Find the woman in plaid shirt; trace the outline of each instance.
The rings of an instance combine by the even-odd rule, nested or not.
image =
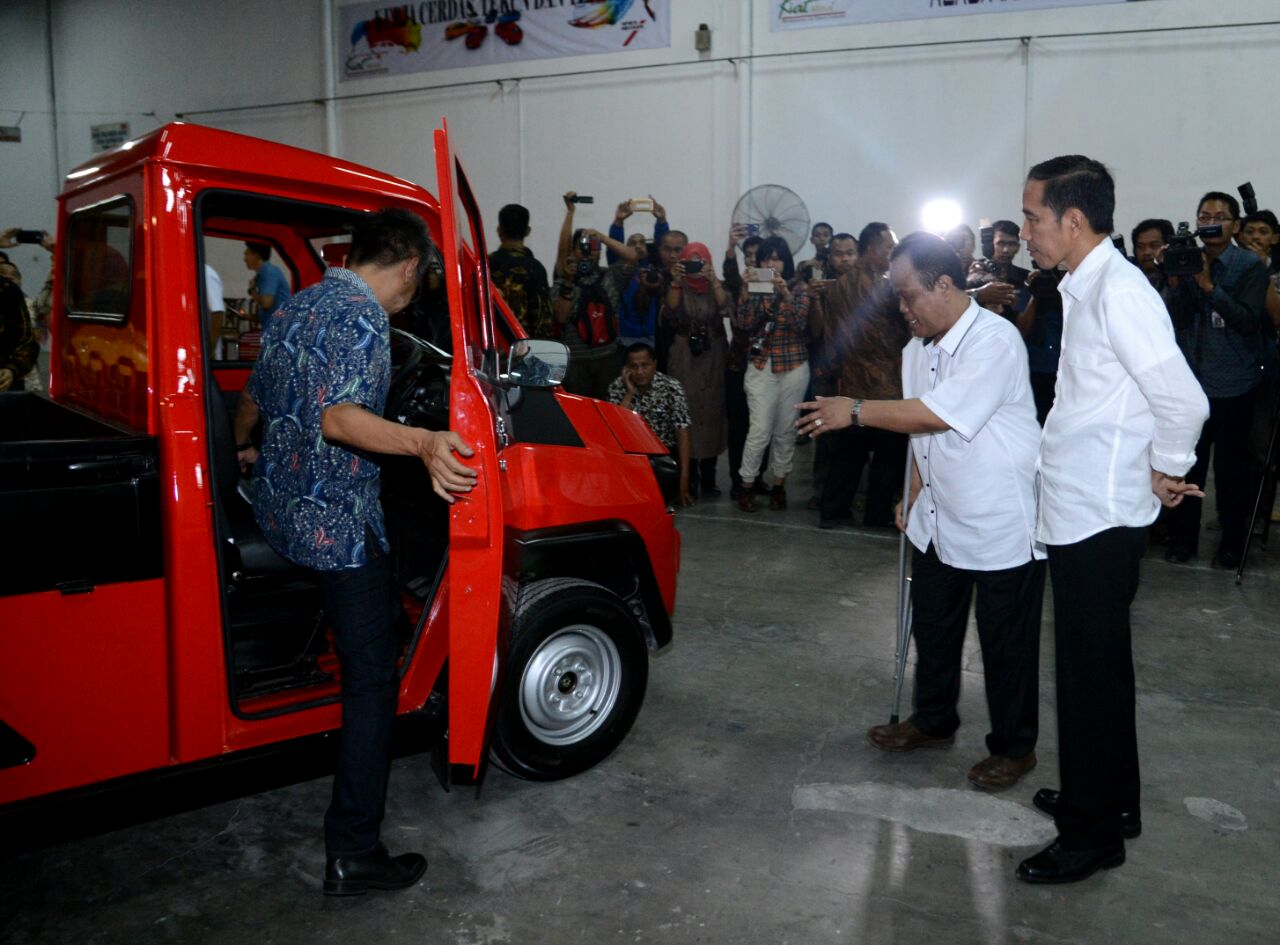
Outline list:
[[[748,512],[757,511],[751,489],[765,449],[771,447],[771,460],[768,472],[774,483],[770,496],[770,509],[786,509],[785,480],[791,469],[795,450],[794,405],[802,401],[809,382],[808,322],[809,298],[803,281],[793,281],[795,269],[790,249],[783,239],[772,236],[761,244],[757,252],[758,267],[773,269],[773,294],[749,294],[733,318],[734,329],[747,335],[749,342],[749,361],[744,384],[748,400],[749,426],[741,467],[743,486],[738,496],[738,508]]]

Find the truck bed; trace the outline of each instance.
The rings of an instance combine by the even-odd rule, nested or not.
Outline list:
[[[128,431],[36,393],[0,393],[0,532],[5,543],[5,567],[0,568],[0,596],[58,589],[65,593],[90,591],[97,583],[143,580],[161,575],[160,514],[157,447],[154,437]]]

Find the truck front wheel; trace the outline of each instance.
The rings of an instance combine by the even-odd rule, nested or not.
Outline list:
[[[600,585],[572,579],[550,579],[522,587],[513,622],[511,647],[491,747],[494,762],[512,774],[531,780],[558,780],[581,772],[607,757],[625,737],[640,710],[647,684],[647,648],[635,618],[617,596]]]

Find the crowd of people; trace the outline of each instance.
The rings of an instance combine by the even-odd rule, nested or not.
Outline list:
[[[892,227],[879,220],[847,232],[822,221],[812,226],[807,257],[797,263],[787,242],[743,225],[731,227],[722,257],[669,224],[665,207],[651,198],[618,203],[607,233],[579,224],[580,201],[570,191],[550,274],[525,245],[531,223],[525,207],[508,204],[499,215],[500,247],[490,260],[501,293],[532,336],[559,339],[573,352],[566,390],[627,405],[644,415],[681,464],[683,502],[716,498],[718,457],[727,452],[731,498],[743,512],[787,508],[786,484],[796,458],[795,405],[816,397],[901,398],[902,349],[911,336],[888,276],[890,256],[899,241]],[[1196,208],[1193,237],[1180,243],[1169,219],[1146,218],[1131,231],[1132,262],[1162,297],[1181,351],[1210,401],[1211,415],[1199,441],[1192,479],[1201,482],[1212,457],[1221,537],[1213,562],[1234,569],[1242,552],[1253,490],[1261,471],[1276,400],[1276,330],[1280,322],[1280,222],[1270,210],[1243,211],[1234,195],[1209,190]],[[964,223],[942,235],[961,263],[965,295],[1015,326],[1024,343],[1036,419],[1042,427],[1054,402],[1063,337],[1062,269],[1018,266],[1024,226],[1006,217],[974,229]],[[864,526],[892,527],[906,449],[905,434],[853,426],[815,444],[809,505],[822,529],[851,523],[859,505]],[[1162,518],[1159,530],[1170,561],[1187,562],[1198,553],[1202,502],[1193,496]],[[1189,243],[1200,250],[1197,274],[1171,274],[1164,255]],[[627,223],[641,213],[652,215],[652,227],[627,233]]]

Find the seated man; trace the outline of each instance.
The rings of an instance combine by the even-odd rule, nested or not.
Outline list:
[[[691,443],[689,430],[691,422],[687,399],[682,385],[672,377],[658,372],[656,356],[652,347],[641,341],[626,347],[626,360],[620,376],[611,383],[608,390],[608,401],[640,414],[668,450],[677,453],[680,466],[680,492],[682,504],[691,505],[693,501],[689,492],[690,452]]]

